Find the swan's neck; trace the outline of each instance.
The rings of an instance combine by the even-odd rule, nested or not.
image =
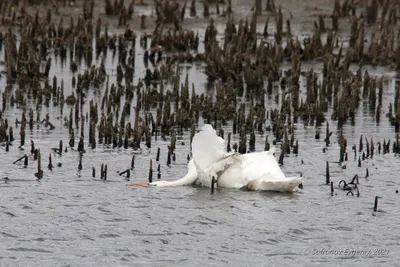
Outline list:
[[[157,184],[157,186],[164,187],[169,187],[180,186],[191,185],[196,182],[197,178],[194,178],[191,174],[190,176],[189,174],[184,177],[178,180],[172,181],[163,181],[163,183],[159,184]]]
[[[188,165],[188,172],[183,178],[173,181],[160,181],[152,183],[154,185],[161,187],[181,186],[187,185],[191,185],[195,183],[198,178],[195,165],[193,160],[191,160]]]

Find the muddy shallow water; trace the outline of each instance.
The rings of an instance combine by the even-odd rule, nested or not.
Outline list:
[[[187,155],[190,151],[189,131],[178,137],[175,162],[167,167],[167,147],[171,140],[152,139],[152,149],[147,149],[143,143],[141,153],[128,149],[99,146],[93,150],[89,148],[85,137],[86,152],[82,158],[83,170],[78,170],[79,153],[74,149],[60,156],[51,151],[62,139],[65,146],[69,141],[68,129],[63,126],[62,116],[69,115],[70,107],[66,106],[62,115],[58,107],[41,107],[41,119],[48,113],[56,128],[51,130],[35,125],[32,131],[28,129],[24,150],[19,150],[19,128],[14,129],[15,140],[8,153],[0,146],[0,177],[9,177],[9,183],[0,180],[0,266],[273,266],[277,265],[328,266],[348,265],[361,266],[396,266],[400,244],[398,196],[395,191],[400,189],[398,175],[400,171],[399,156],[395,154],[378,154],[376,149],[373,159],[365,159],[358,168],[359,151],[355,160],[351,147],[358,142],[361,135],[376,143],[394,139],[394,129],[385,117],[389,104],[393,101],[396,73],[384,68],[369,68],[370,75],[386,75],[388,81],[383,92],[383,106],[380,124],[375,123],[375,114],[370,114],[367,100],[361,102],[353,126],[349,121],[342,129],[348,141],[348,160],[341,165],[337,163],[339,159],[338,130],[335,122],[328,120],[332,132],[331,143],[324,154],[325,123],[321,128],[321,140],[315,140],[315,125],[296,124],[296,138],[299,142],[299,155],[290,155],[284,159],[283,171],[290,176],[303,174],[305,187],[291,194],[282,194],[266,192],[247,192],[219,188],[212,196],[209,189],[195,187],[155,188],[126,186],[126,180],[116,172],[130,167],[132,156],[136,154],[135,167],[131,174],[131,181],[147,182],[149,160],[153,159],[154,181],[157,175],[155,158],[158,146],[161,150],[160,160],[162,179],[171,180],[179,178],[186,174]],[[30,154],[27,169],[20,163],[14,165],[13,161],[30,151],[29,140],[33,140],[42,153],[43,179],[39,182],[35,179],[36,164]],[[207,83],[203,67],[196,65],[181,64],[182,82],[188,72],[190,83],[195,83],[197,93],[205,91]],[[56,76],[64,79],[65,97],[72,92],[70,71],[54,59],[49,77]],[[346,196],[346,192],[337,188],[340,179],[350,180],[356,173],[360,178],[360,196]],[[137,41],[135,83],[144,76],[145,69],[142,60],[143,51]],[[331,178],[335,186],[334,197],[330,193],[330,186],[325,185],[325,161],[330,161]],[[110,77],[110,84],[115,81],[116,59],[106,58],[106,70]],[[2,113],[11,123],[21,116],[22,110],[9,107]],[[263,151],[266,134],[273,138],[268,131],[261,135],[256,133],[256,151]],[[100,166],[103,162],[108,164],[108,182],[99,181]],[[102,99],[102,89],[88,93],[86,104],[92,99]],[[46,168],[48,152],[53,154],[53,165],[63,163],[51,171]],[[266,96],[266,106],[276,108],[274,96]],[[302,65],[305,71],[312,67],[317,72],[321,65],[308,63]],[[378,213],[373,211],[375,196],[380,196]],[[224,128],[226,136],[233,129],[229,122]],[[92,179],[92,167],[96,167],[97,179]],[[249,12],[249,6],[244,4],[240,12]],[[1,79],[1,88],[5,87],[5,79]],[[370,176],[364,179],[367,167]],[[330,119],[331,107],[325,118]],[[232,143],[238,140],[238,136],[233,136]],[[0,51],[0,58],[4,58],[4,51]],[[35,106],[28,100],[28,108]],[[303,29],[294,25],[294,31]],[[82,63],[79,72],[85,71]],[[85,123],[85,134],[89,123]],[[274,92],[282,93],[275,87]],[[292,1],[283,2],[293,5]]]

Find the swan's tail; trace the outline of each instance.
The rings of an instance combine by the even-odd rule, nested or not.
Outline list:
[[[192,153],[194,162],[196,167],[200,182],[205,186],[210,187],[211,185],[212,176],[218,177],[218,173],[224,170],[227,165],[231,164],[235,160],[231,157],[234,153],[227,153],[225,149],[225,140],[218,136],[217,136],[216,132],[211,125],[205,124],[201,129],[201,131],[194,136],[192,142]]]
[[[248,185],[247,184],[247,189],[252,191],[254,190],[267,191],[288,192],[293,192],[293,190],[301,184],[303,183],[303,179],[299,177],[287,177],[283,179],[274,180],[267,174],[257,179],[250,181]]]

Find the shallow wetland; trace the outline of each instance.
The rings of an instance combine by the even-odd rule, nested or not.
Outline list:
[[[363,1],[347,0],[268,1],[222,0],[137,1],[77,0],[73,1],[27,0],[0,1],[0,259],[0,266],[290,266],[297,264],[303,266],[397,266],[400,247],[399,214],[400,96],[400,29],[399,25],[400,3],[390,0]],[[264,151],[268,145],[277,147],[276,157],[286,175],[303,175],[303,187],[290,194],[267,192],[249,192],[218,188],[210,195],[210,189],[192,186],[167,188],[127,186],[127,182],[148,183],[151,170],[151,180],[173,180],[186,175],[192,135],[205,123],[211,123],[226,141],[230,135],[230,148],[241,152]]]

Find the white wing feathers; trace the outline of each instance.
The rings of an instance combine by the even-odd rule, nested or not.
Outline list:
[[[193,158],[197,171],[200,182],[205,186],[210,187],[211,183],[212,177],[218,178],[218,173],[224,170],[229,165],[235,162],[235,157],[230,157],[236,153],[226,153],[225,146],[225,140],[218,136],[217,136],[216,132],[211,125],[207,124],[201,128],[201,131],[194,136],[192,142],[192,152]]]

